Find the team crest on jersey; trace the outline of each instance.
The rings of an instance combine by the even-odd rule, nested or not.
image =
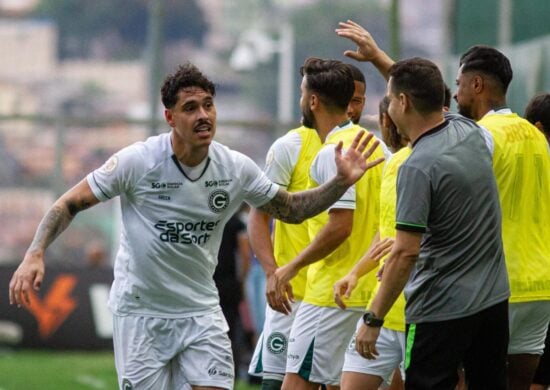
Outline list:
[[[228,192],[222,189],[218,189],[210,193],[208,201],[209,208],[214,212],[219,213],[226,209],[230,202],[230,197]]]
[[[287,348],[287,340],[284,334],[283,334],[279,332],[273,332],[269,337],[267,341],[267,347],[270,352],[274,354],[280,354],[285,352]]]
[[[118,160],[117,156],[112,156],[105,162],[101,168],[101,171],[105,173],[106,174],[110,174],[114,171],[118,164]]]

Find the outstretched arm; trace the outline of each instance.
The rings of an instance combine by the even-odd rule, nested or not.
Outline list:
[[[375,313],[376,317],[383,318],[387,313],[404,288],[409,278],[411,272],[417,260],[420,250],[422,234],[420,233],[397,230],[395,242],[391,252],[385,263],[385,268],[380,287],[370,305],[369,310]],[[375,359],[378,354],[376,347],[376,341],[379,335],[380,328],[370,327],[363,325],[359,328],[356,337],[356,348],[359,354],[368,359]]]
[[[283,286],[296,276],[301,269],[307,266],[325,258],[337,249],[350,235],[353,227],[353,222],[354,210],[350,209],[330,209],[328,221],[318,233],[308,246],[301,252],[289,263],[279,268],[275,273],[281,286]]]
[[[90,207],[100,202],[93,193],[86,180],[84,179],[60,197],[51,207],[41,221],[30,246],[27,250],[24,258],[12,277],[9,286],[9,296],[10,304],[17,304],[19,307],[23,302],[30,303],[28,294],[31,288],[38,291],[41,286],[45,270],[44,261],[44,253],[49,246],[69,225],[77,213]]]
[[[266,296],[267,302],[273,310],[286,314],[291,313],[291,301],[293,298],[292,289],[289,283],[287,283],[279,289],[280,284],[275,273],[277,266],[274,252],[270,226],[271,222],[271,218],[269,214],[252,207],[249,214],[248,229],[251,246],[266,275]]]
[[[379,237],[379,233],[377,233],[374,238],[369,248],[365,254],[346,276],[336,282],[333,287],[335,303],[342,309],[347,309],[344,300],[350,297],[358,282],[361,277],[370,272],[378,266],[380,259],[390,252],[395,239],[387,237],[382,240]]]
[[[299,223],[306,219],[316,215],[326,209],[341,197],[350,186],[360,179],[367,170],[381,163],[385,158],[380,158],[370,162],[366,162],[378,146],[379,140],[370,143],[368,150],[367,146],[374,136],[370,132],[365,138],[363,130],[358,133],[350,147],[345,154],[342,154],[343,145],[341,141],[335,149],[335,160],[337,168],[337,174],[333,179],[322,185],[311,190],[291,193],[281,189],[270,201],[258,208],[263,211],[270,214],[274,217],[288,223]]]
[[[356,51],[348,50],[343,54],[358,61],[369,62],[373,64],[386,80],[388,80],[389,69],[394,62],[384,51],[380,49],[370,33],[360,25],[350,20],[346,22],[340,22],[339,24],[340,28],[336,29],[336,33],[340,36],[349,39],[357,45]]]

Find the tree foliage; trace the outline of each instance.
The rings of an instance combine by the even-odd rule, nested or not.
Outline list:
[[[112,58],[134,58],[141,55],[146,46],[148,21],[148,0],[41,0],[35,11],[35,16],[52,20],[57,24],[59,31],[59,53],[61,58],[74,57],[83,58],[90,57],[95,52],[99,51],[105,56]],[[164,39],[167,43],[184,39],[200,44],[207,29],[206,22],[202,11],[195,0],[165,0],[164,7],[164,15],[162,19]]]

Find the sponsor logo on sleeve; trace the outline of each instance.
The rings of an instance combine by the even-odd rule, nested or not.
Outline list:
[[[113,172],[116,168],[118,164],[118,158],[115,154],[106,161],[100,169],[102,172],[108,175],[112,174]]]

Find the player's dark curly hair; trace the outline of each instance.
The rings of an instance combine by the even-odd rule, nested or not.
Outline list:
[[[524,117],[530,122],[534,124],[537,122],[540,122],[542,126],[547,137],[550,137],[550,93],[542,93],[533,97],[529,102],[525,110]]]
[[[178,94],[182,89],[190,87],[198,87],[215,96],[215,86],[196,66],[188,62],[186,64],[180,65],[175,73],[166,77],[161,88],[161,97],[164,107],[168,109],[173,108],[178,99]]]
[[[338,60],[324,59],[314,57],[310,57],[305,60],[304,64],[300,69],[300,74],[306,77],[307,88],[318,96],[321,101],[328,107],[334,107],[345,111],[353,96],[355,87],[354,80],[350,67],[346,64]]]
[[[420,113],[424,114],[442,110],[444,99],[444,93],[445,85],[440,71],[434,63],[426,59],[418,57],[397,61],[390,67],[389,76],[392,80],[392,93],[396,94],[403,93],[407,95],[413,103],[416,110]]]
[[[460,65],[462,68],[462,74],[471,71],[477,71],[492,77],[499,82],[501,88],[501,92],[505,94],[513,77],[513,73],[510,62],[506,56],[495,48],[484,45],[475,45],[468,49],[460,58]]]

